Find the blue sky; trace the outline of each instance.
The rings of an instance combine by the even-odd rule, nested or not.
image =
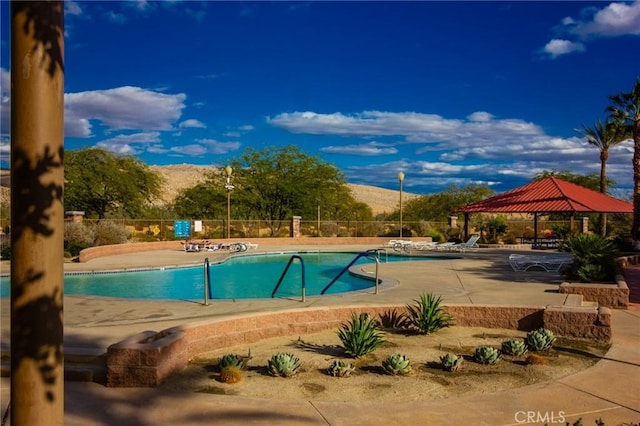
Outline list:
[[[574,130],[606,117],[607,96],[630,90],[640,74],[640,0],[633,2],[380,2],[350,2],[78,1],[65,1],[65,149],[99,146],[116,152],[135,155],[148,164],[191,164],[223,166],[248,148],[296,144],[305,152],[337,165],[349,182],[398,189],[397,172],[405,173],[404,190],[421,194],[440,191],[452,184],[486,183],[499,193],[528,182],[534,174],[543,170],[568,170],[583,174],[599,171],[599,151],[585,143]],[[7,168],[10,149],[10,29],[9,2],[1,0],[0,106],[0,162]],[[628,195],[632,189],[631,141],[612,149],[607,172],[619,185],[615,195]]]

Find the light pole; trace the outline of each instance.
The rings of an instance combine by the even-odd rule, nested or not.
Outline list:
[[[225,168],[226,176],[227,174],[225,188],[227,191],[227,211],[226,238],[230,240],[230,197],[231,191],[235,188],[231,183],[231,176],[233,170],[231,166],[227,165]]]
[[[403,172],[399,172],[398,175],[399,186],[400,190],[399,195],[399,211],[400,217],[399,222],[400,226],[399,237],[401,240],[403,236],[403,216],[402,195],[402,187],[405,176]]]

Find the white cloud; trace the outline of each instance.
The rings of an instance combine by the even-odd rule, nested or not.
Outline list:
[[[471,114],[467,117],[469,121],[481,122],[485,122],[492,121],[490,120],[494,117],[491,113],[484,112],[478,111],[480,112],[475,112]]]
[[[87,125],[81,120],[97,120],[112,130],[127,130],[136,129],[148,131],[153,130],[171,130],[174,122],[180,118],[186,97],[185,94],[168,95],[136,87],[126,86],[113,89],[89,91],[65,95],[65,131],[70,130],[66,136],[77,137],[87,137]],[[85,129],[84,133],[77,129]]]
[[[343,145],[339,146],[329,146],[321,148],[320,151],[327,153],[334,154],[365,156],[375,156],[395,154],[399,151],[394,147],[393,147],[375,142],[371,142],[366,144]]]
[[[70,0],[66,0],[68,1],[65,1],[65,15],[80,15],[82,14],[82,10],[79,3],[75,1]]]
[[[4,136],[10,134],[10,128],[11,108],[10,104],[11,92],[11,85],[10,81],[11,79],[10,72],[0,67],[0,135]]]
[[[568,40],[560,39],[552,39],[543,47],[543,52],[549,55],[553,58],[564,55],[572,53],[581,52],[585,51],[585,47],[582,43],[578,42],[573,42]]]
[[[240,142],[220,142],[216,140],[212,139],[200,139],[196,141],[202,144],[207,147],[207,152],[213,154],[226,154],[231,152],[236,151],[240,148],[241,144]]]
[[[183,129],[186,128],[206,128],[206,125],[200,121],[195,119],[187,119],[179,124],[179,128]]]
[[[612,3],[595,13],[592,20],[585,22],[576,22],[572,32],[583,37],[613,36],[630,35],[640,35],[640,1],[637,0],[631,4],[627,3],[616,2]]]

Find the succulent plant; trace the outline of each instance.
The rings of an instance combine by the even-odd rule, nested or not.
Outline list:
[[[524,340],[516,338],[513,338],[502,342],[501,351],[505,354],[512,356],[520,356],[527,352],[527,346]]]
[[[268,362],[268,370],[271,375],[275,376],[288,377],[292,376],[297,373],[301,365],[299,358],[292,354],[288,353],[278,353],[270,358]]]
[[[497,363],[500,359],[500,351],[493,347],[483,345],[476,348],[474,356],[475,361],[481,364],[493,364]]]
[[[240,367],[234,366],[226,366],[221,369],[220,377],[219,375],[219,381],[221,382],[230,384],[239,382],[242,378],[242,371]]]
[[[543,328],[539,328],[539,329],[531,331],[527,334],[526,338],[526,342],[530,350],[535,351],[541,351],[546,350],[551,348],[556,338],[554,333],[550,330]]]
[[[247,358],[234,354],[227,354],[219,358],[218,365],[221,370],[227,367],[236,367],[240,370],[246,369],[246,364]]]
[[[354,366],[350,363],[342,362],[344,361],[335,360],[329,368],[328,371],[329,374],[335,377],[347,377],[355,370]]]
[[[460,369],[463,361],[463,357],[453,354],[448,353],[445,355],[440,357],[441,365],[442,363],[442,368],[446,371],[456,371]]]
[[[351,319],[348,323],[342,325],[337,334],[342,342],[346,354],[356,358],[372,352],[384,343],[383,335],[379,331],[377,322],[366,313],[361,313],[359,316],[353,313]]]
[[[409,326],[421,334],[426,334],[440,330],[442,328],[450,326],[452,322],[452,318],[441,305],[441,297],[436,297],[432,294],[422,294],[419,300],[414,300],[417,304],[413,306],[408,304],[406,307],[407,311],[406,315]]]
[[[384,371],[388,374],[393,375],[405,375],[409,373],[412,369],[411,363],[408,357],[398,354],[393,354],[382,361],[382,367]]]

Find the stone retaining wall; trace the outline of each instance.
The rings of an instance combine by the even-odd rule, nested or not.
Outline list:
[[[309,246],[320,245],[368,245],[381,246],[390,240],[388,237],[322,237],[318,238],[314,237],[300,237],[298,238],[261,238],[245,240],[256,244],[260,247],[279,246],[292,246],[305,245]],[[178,240],[168,241],[118,244],[93,247],[82,250],[79,255],[79,262],[83,263],[96,258],[121,254],[165,250],[183,250],[182,242]],[[430,237],[424,237],[419,240],[424,241]],[[405,240],[412,240],[409,237]]]
[[[168,329],[158,333],[151,331],[140,333],[109,347],[107,355],[107,385],[115,387],[150,387],[157,386],[172,373],[186,367],[190,358],[200,353],[221,349],[235,345],[255,343],[267,338],[314,333],[331,329],[337,330],[341,324],[350,319],[351,315],[363,312],[376,316],[394,311],[405,312],[405,305],[364,306],[311,308],[208,320]],[[523,307],[505,306],[450,305],[446,306],[458,326],[471,326],[505,328],[527,331],[544,326],[561,336],[596,339],[602,341],[609,341],[611,337],[611,312],[606,308],[552,306],[548,307],[528,306]]]
[[[585,301],[596,302],[598,305],[613,308],[627,309],[629,305],[630,290],[622,272],[627,267],[640,263],[640,255],[631,255],[616,259],[617,271],[615,278],[616,282],[612,284],[598,283],[562,283],[559,287],[559,292],[566,294],[577,294],[582,295]]]

